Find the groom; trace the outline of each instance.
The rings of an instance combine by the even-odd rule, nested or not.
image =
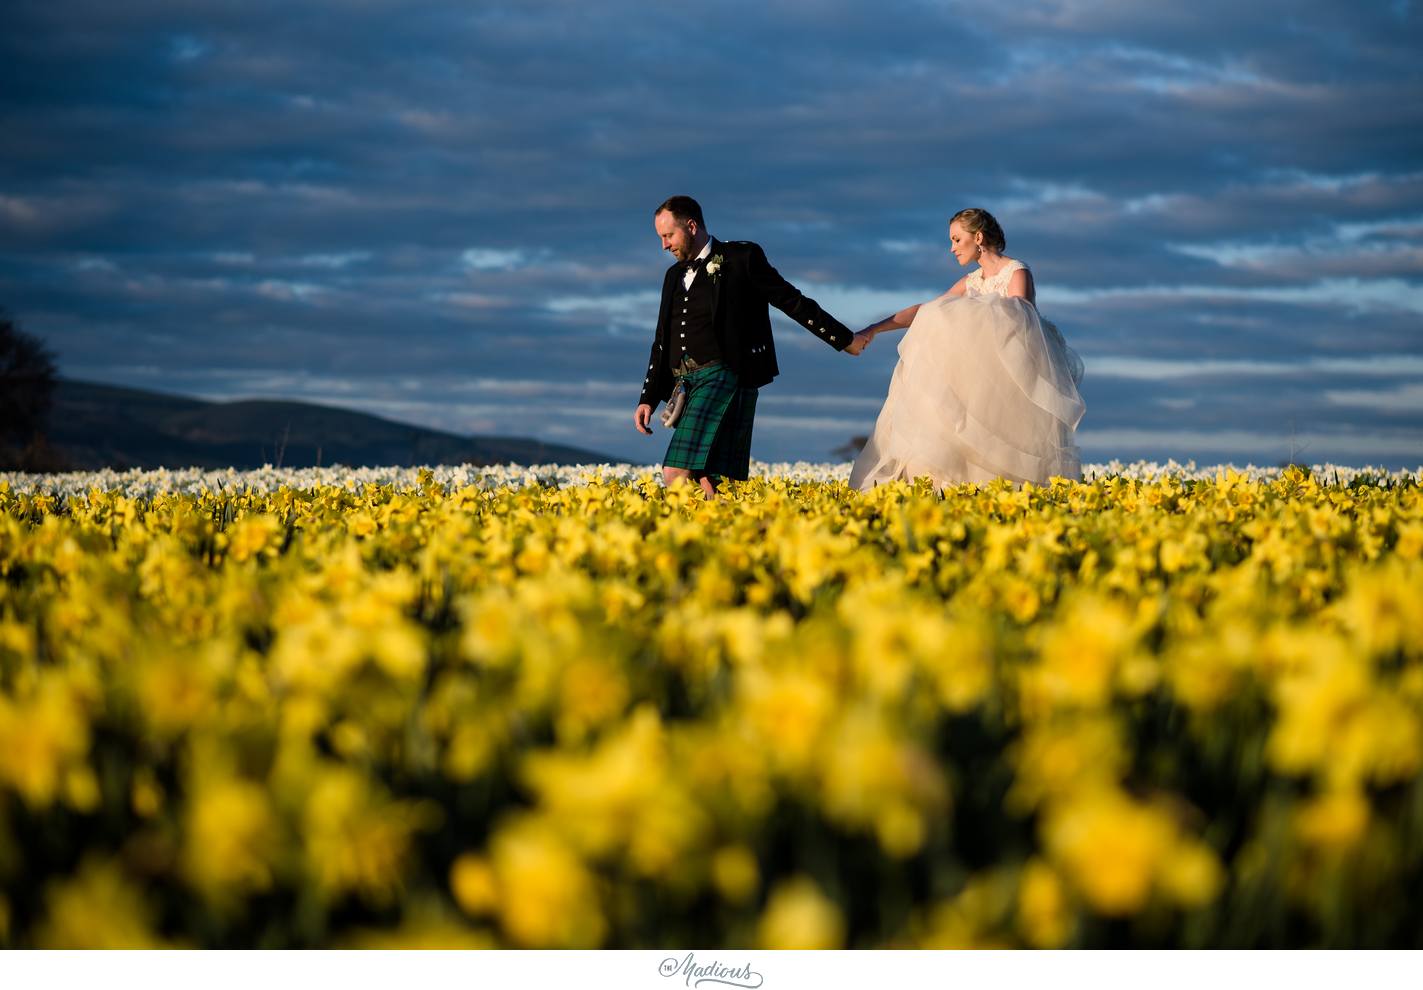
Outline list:
[[[650,420],[657,403],[669,399],[677,383],[686,386],[687,399],[664,458],[663,475],[667,484],[694,478],[712,499],[718,477],[744,480],[748,477],[751,436],[758,389],[778,375],[768,309],[770,304],[838,350],[858,355],[865,343],[779,275],[759,245],[745,241],[722,242],[709,237],[699,204],[689,196],[673,196],[656,209],[653,223],[665,249],[678,260],[665,273],[655,337],[634,422],[640,432],[651,435]]]

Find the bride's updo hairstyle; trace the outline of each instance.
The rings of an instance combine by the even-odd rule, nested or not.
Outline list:
[[[978,208],[969,208],[960,211],[951,218],[950,223],[958,222],[965,231],[971,235],[982,232],[985,246],[1000,252],[1006,248],[1006,239],[1000,224],[988,211]]]

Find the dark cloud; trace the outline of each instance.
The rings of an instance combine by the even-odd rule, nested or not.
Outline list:
[[[961,275],[945,250],[945,218],[963,205],[986,205],[1004,221],[1011,253],[1033,264],[1044,305],[1088,363],[1082,441],[1089,458],[1144,455],[1272,461],[1300,441],[1318,458],[1423,463],[1423,369],[1406,358],[1423,353],[1423,27],[1409,6],[1305,3],[1143,5],[1122,0],[1035,0],[1001,10],[945,0],[866,5],[833,0],[680,6],[576,3],[214,2],[14,2],[0,44],[0,302],[55,347],[67,374],[213,396],[278,395],[334,402],[459,430],[531,434],[656,462],[664,440],[638,437],[630,423],[663,269],[649,210],[672,191],[698,195],[717,236],[758,240],[785,275],[855,326],[943,291]],[[889,339],[852,361],[777,318],[782,377],[762,392],[755,455],[817,459],[872,424],[896,357]]]

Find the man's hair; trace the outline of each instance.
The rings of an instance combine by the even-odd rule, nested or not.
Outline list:
[[[700,229],[706,229],[701,208],[697,201],[690,196],[676,195],[669,198],[654,211],[654,217],[665,211],[669,212],[677,219],[684,222],[694,220]]]

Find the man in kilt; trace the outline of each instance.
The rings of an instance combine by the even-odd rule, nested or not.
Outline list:
[[[745,241],[722,242],[708,236],[700,205],[689,196],[673,196],[656,209],[653,222],[664,248],[678,260],[665,273],[655,337],[634,422],[640,432],[651,435],[650,420],[657,403],[669,400],[675,388],[686,388],[686,400],[662,465],[666,484],[695,479],[711,499],[719,478],[744,480],[748,477],[751,437],[758,390],[779,373],[775,357],[768,306],[773,305],[835,349],[858,356],[865,343],[778,274],[759,245]]]

